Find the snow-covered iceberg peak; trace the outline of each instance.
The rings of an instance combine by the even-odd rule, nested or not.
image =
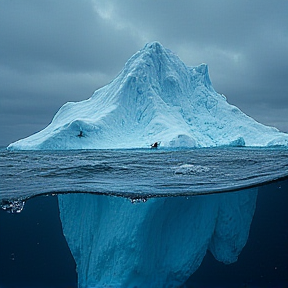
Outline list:
[[[112,148],[144,148],[157,141],[161,142],[161,147],[205,147],[229,145],[234,146],[260,146],[283,145],[288,146],[288,135],[280,132],[275,128],[265,126],[257,122],[243,113],[237,108],[227,103],[225,96],[218,94],[213,88],[209,77],[207,64],[203,64],[193,67],[188,67],[172,52],[156,41],[148,44],[129,59],[120,73],[111,83],[95,91],[90,99],[79,102],[69,102],[62,106],[48,126],[38,133],[9,145],[7,149],[89,149]]]

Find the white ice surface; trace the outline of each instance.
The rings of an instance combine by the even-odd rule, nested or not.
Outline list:
[[[180,287],[199,267],[207,250],[210,250],[216,259],[228,264],[236,261],[248,238],[250,226],[256,206],[257,187],[239,192],[190,197],[174,197],[149,199],[148,202],[132,204],[129,199],[85,194],[76,194],[58,195],[61,220],[64,234],[77,266],[79,288],[90,287],[153,288]]]
[[[218,94],[213,88],[209,78],[207,65],[203,64],[195,67],[188,67],[173,53],[157,42],[148,44],[129,59],[120,73],[112,82],[98,90],[87,100],[74,103],[67,103],[61,107],[49,125],[41,131],[31,136],[8,145],[8,149],[95,149],[118,148],[146,148],[156,141],[161,141],[161,147],[196,147],[231,146],[273,146],[281,145],[288,146],[288,134],[280,132],[275,128],[265,126],[257,122],[243,113],[238,108],[227,103],[225,96]],[[84,137],[78,137],[81,130]]]

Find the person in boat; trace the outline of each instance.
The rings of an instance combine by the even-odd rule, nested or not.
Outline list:
[[[158,147],[160,144],[160,142],[156,142],[152,144],[151,143],[151,148],[158,148]]]

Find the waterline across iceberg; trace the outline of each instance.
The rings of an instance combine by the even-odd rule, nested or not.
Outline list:
[[[1,179],[0,188],[0,201],[13,200],[24,200],[42,194],[73,193],[93,193],[103,195],[111,195],[136,199],[146,199],[156,197],[181,196],[188,196],[233,191],[248,188],[283,179],[288,178],[288,150],[284,148],[228,148],[218,148],[167,150],[135,149],[117,150],[46,151],[8,151],[4,149],[0,150]]]

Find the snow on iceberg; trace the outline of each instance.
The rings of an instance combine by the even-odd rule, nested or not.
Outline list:
[[[192,147],[235,146],[270,146],[281,145],[288,146],[288,135],[279,131],[275,128],[264,126],[246,115],[236,107],[228,104],[225,97],[219,94],[213,89],[208,73],[207,65],[203,64],[193,67],[188,67],[173,53],[156,41],[148,44],[129,59],[120,73],[112,82],[98,90],[87,100],[74,103],[70,102],[63,105],[46,128],[31,136],[8,145],[8,149],[85,149],[118,148],[139,148],[148,147],[156,141],[161,141],[161,146],[168,147]]]
[[[208,249],[216,259],[227,264],[237,261],[237,258],[247,241],[251,222],[255,211],[257,194],[257,187],[237,192],[191,197],[179,197],[153,198],[144,203],[131,204],[129,200],[124,198],[83,194],[74,194],[58,195],[61,222],[66,239],[76,263],[78,276],[78,287],[108,287],[143,288],[180,287],[199,267]]]

